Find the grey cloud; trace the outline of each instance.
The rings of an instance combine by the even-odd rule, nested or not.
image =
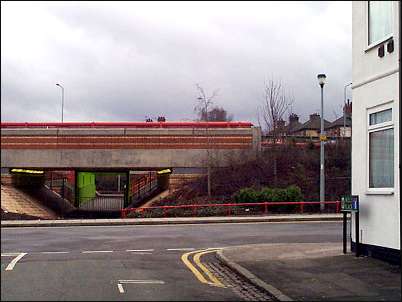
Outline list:
[[[328,33],[314,30],[318,25],[315,17],[329,11],[329,3],[300,3],[301,15],[287,16],[286,11],[278,11],[283,17],[278,25],[277,19],[252,19],[252,8],[243,15],[229,13],[209,18],[210,22],[194,29],[190,23],[183,27],[180,21],[176,24],[145,17],[140,11],[119,9],[112,5],[80,3],[59,5],[47,4],[42,9],[70,31],[68,39],[56,34],[45,39],[47,54],[27,67],[20,64],[18,58],[10,59],[12,53],[2,60],[2,120],[28,121],[33,120],[60,120],[60,90],[54,84],[61,81],[66,88],[65,120],[144,120],[145,116],[165,115],[168,120],[189,119],[196,118],[193,111],[196,95],[195,83],[199,83],[209,92],[219,88],[219,94],[214,102],[234,114],[235,119],[256,122],[256,110],[262,99],[264,80],[272,76],[282,80],[295,97],[294,111],[304,119],[319,108],[319,89],[316,79],[317,73],[326,72],[329,80],[325,92],[327,118],[332,119],[334,108],[339,108],[343,100],[343,86],[351,79],[351,21],[338,22],[336,18],[348,18],[348,13],[327,21]],[[336,37],[328,36],[336,33]]]

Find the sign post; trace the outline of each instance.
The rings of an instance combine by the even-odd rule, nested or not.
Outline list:
[[[342,211],[343,213],[343,254],[346,254],[347,252],[347,213],[346,211]]]
[[[355,232],[356,246],[356,257],[360,256],[359,255],[359,196],[357,195],[345,195],[341,197],[341,210],[343,214],[343,253],[346,254],[347,250],[347,238],[346,232],[347,234],[347,215],[348,211],[350,213],[354,212],[355,214],[355,228],[356,234]]]

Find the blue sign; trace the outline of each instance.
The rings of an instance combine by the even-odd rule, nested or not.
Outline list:
[[[352,211],[359,211],[359,196],[357,195],[352,195]]]

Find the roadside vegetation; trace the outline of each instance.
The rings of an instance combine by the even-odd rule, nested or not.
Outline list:
[[[211,184],[212,198],[208,198],[207,185],[207,177],[203,176],[195,180],[187,182],[179,189],[160,201],[155,202],[152,206],[236,203],[248,203],[276,201],[319,201],[319,147],[312,143],[308,143],[304,145],[297,145],[291,141],[287,143],[273,146],[262,151],[260,157],[253,161],[242,163],[233,161],[230,166],[223,168],[212,168],[211,175]],[[350,194],[350,140],[340,141],[326,144],[325,170],[326,174],[326,201],[340,200],[341,195]],[[180,208],[164,210],[160,209],[150,209],[128,216],[135,217],[163,217],[186,216],[204,216],[235,214],[242,215],[257,213],[262,214],[262,206],[242,206],[240,207],[222,207]],[[269,213],[296,213],[300,211],[300,207],[295,205],[270,206]],[[304,212],[319,212],[319,205],[304,205]],[[334,213],[335,205],[326,205],[326,211]]]

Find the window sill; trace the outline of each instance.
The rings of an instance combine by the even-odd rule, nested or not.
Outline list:
[[[364,193],[367,195],[393,195],[394,193],[394,189],[380,189],[378,190],[369,190]]]
[[[389,35],[391,36],[388,36],[383,39],[373,43],[367,46],[364,50],[365,54],[366,53],[371,50],[375,48],[381,44],[385,43],[390,40],[393,39],[393,35]]]

